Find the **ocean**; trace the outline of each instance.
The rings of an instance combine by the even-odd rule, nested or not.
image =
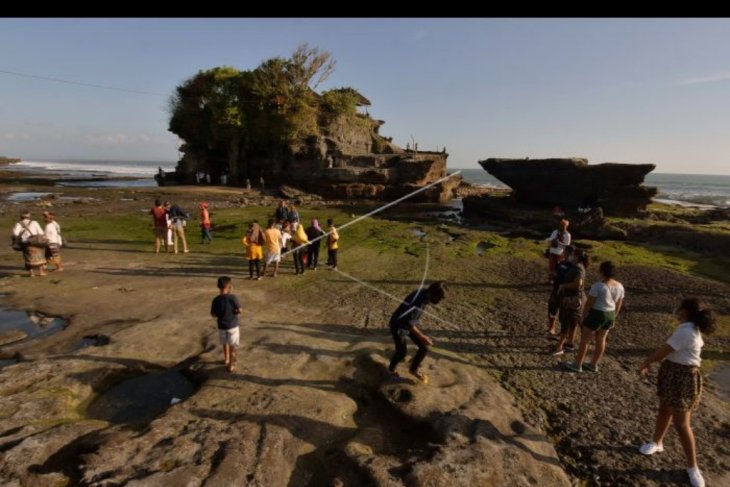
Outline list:
[[[645,185],[657,187],[659,191],[655,201],[671,203],[689,206],[713,206],[726,207],[730,206],[730,175],[700,175],[680,174],[650,173],[645,179]],[[466,181],[478,185],[503,188],[507,186],[482,169],[463,169],[461,174]]]
[[[160,167],[166,171],[174,171],[176,163],[168,161],[134,161],[66,159],[62,160],[23,160],[18,163],[9,164],[2,168],[25,172],[43,174],[58,177],[57,186],[97,187],[153,187],[158,185],[153,178]],[[104,180],[94,181],[82,181],[91,178],[105,178]]]
[[[173,171],[176,163],[169,161],[120,161],[98,160],[25,160],[4,167],[26,172],[35,172],[59,176],[58,186],[129,187],[156,186],[153,177],[160,167],[166,171]],[[705,205],[726,207],[730,206],[730,175],[698,175],[651,173],[646,177],[645,184],[649,186],[656,186],[659,190],[657,201],[687,205],[701,206]],[[482,169],[461,169],[463,178],[469,183],[494,187],[505,187],[505,185]],[[102,181],[63,181],[76,178],[85,179],[101,176],[108,179]]]

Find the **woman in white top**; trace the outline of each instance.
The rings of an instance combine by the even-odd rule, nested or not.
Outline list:
[[[598,372],[598,363],[604,354],[608,332],[614,326],[622,306],[625,294],[623,285],[618,281],[614,279],[615,273],[615,265],[609,261],[604,261],[599,268],[602,279],[594,283],[590,289],[584,309],[589,310],[582,323],[580,347],[574,363],[566,363],[567,368],[576,372],[583,372],[583,360],[586,356],[589,343],[591,339],[595,339],[595,349],[590,364],[586,364],[586,370],[593,372]]]
[[[691,411],[698,407],[702,389],[702,378],[699,368],[701,361],[700,354],[703,343],[702,334],[710,334],[715,330],[713,313],[707,309],[702,309],[696,297],[683,300],[675,312],[679,325],[671,337],[640,365],[639,374],[646,376],[652,362],[662,362],[657,379],[657,390],[659,398],[659,409],[652,441],[641,446],[639,451],[646,456],[663,451],[663,439],[671,422],[675,424],[687,461],[687,469],[692,487],[703,487],[705,482],[697,466],[694,436],[690,424]]]
[[[24,257],[25,267],[29,272],[29,277],[34,277],[34,272],[41,276],[45,276],[46,274],[44,267],[46,263],[45,254],[45,249],[40,247],[31,245],[31,238],[36,235],[43,235],[43,231],[37,222],[30,220],[30,212],[25,212],[20,215],[20,219],[15,225],[12,232],[13,237],[20,240]]]
[[[559,228],[553,231],[547,240],[550,242],[550,246],[548,254],[549,260],[549,282],[551,285],[555,275],[557,264],[564,259],[564,251],[565,247],[571,244],[571,234],[566,230],[569,225],[569,221],[563,218],[559,223]]]
[[[55,216],[53,213],[45,211],[43,215],[46,225],[44,233],[48,241],[48,245],[46,249],[46,257],[48,264],[52,264],[56,266],[56,271],[63,271],[63,268],[60,250],[63,244],[60,225],[55,220]]]

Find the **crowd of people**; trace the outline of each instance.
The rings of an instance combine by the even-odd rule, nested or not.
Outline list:
[[[289,206],[282,199],[277,207],[273,217],[268,220],[266,229],[262,229],[257,219],[250,223],[247,231],[241,240],[246,250],[246,257],[249,263],[249,279],[260,280],[266,273],[269,266],[273,266],[271,277],[277,277],[282,259],[291,252],[294,264],[295,275],[304,275],[305,269],[318,270],[321,241],[327,239],[328,258],[327,265],[333,270],[337,270],[337,256],[339,245],[339,235],[332,219],[327,219],[327,231],[323,230],[316,218],[312,219],[309,226],[305,228],[294,205]],[[260,268],[263,261],[263,269]]]
[[[574,351],[577,334],[580,329],[580,342],[574,361],[564,362],[564,368],[575,373],[598,373],[609,333],[617,325],[626,294],[623,284],[617,280],[617,268],[611,261],[603,261],[599,267],[600,277],[585,294],[586,272],[591,263],[590,256],[583,250],[572,244],[568,220],[561,219],[556,230],[549,237],[550,246],[546,251],[551,290],[548,300],[548,336],[558,341],[553,355],[558,356]],[[695,298],[681,300],[674,313],[678,325],[674,333],[639,366],[639,374],[646,375],[652,363],[661,362],[657,383],[659,405],[653,437],[639,448],[640,454],[651,455],[664,451],[663,440],[671,423],[675,424],[687,461],[687,470],[692,487],[703,487],[705,483],[697,464],[695,442],[690,423],[691,415],[699,403],[703,386],[700,370],[703,335],[714,332],[714,315]],[[296,276],[318,268],[321,241],[326,240],[329,267],[337,271],[339,234],[331,218],[324,230],[315,217],[305,229],[296,207],[281,200],[264,230],[254,219],[241,239],[249,265],[249,279],[259,280],[265,275],[269,266],[273,266],[272,277],[277,277],[282,257],[292,253]],[[406,358],[408,338],[418,347],[408,372],[424,385],[430,379],[419,369],[434,341],[421,329],[420,321],[427,305],[437,305],[446,296],[446,285],[440,281],[411,292],[399,305],[390,317],[389,326],[395,349],[388,368],[393,377],[399,377],[397,366]],[[12,231],[12,248],[22,251],[26,269],[31,277],[46,275],[47,265],[54,265],[56,271],[62,271],[61,249],[63,245],[60,226],[52,212],[44,212],[45,228],[24,211]],[[232,293],[232,279],[225,276],[218,279],[219,294],[211,304],[211,315],[216,318],[226,366],[231,373],[235,370],[236,348],[239,344],[239,320],[243,305]],[[151,211],[155,240],[155,251],[177,252],[181,241],[184,254],[189,251],[185,235],[185,227],[189,214],[176,205],[157,199]],[[212,243],[210,215],[207,202],[199,204],[201,212],[201,243]],[[584,363],[591,343],[594,349],[590,361]]]
[[[585,294],[585,276],[591,260],[587,252],[571,244],[571,235],[567,230],[569,221],[561,219],[556,230],[549,236],[550,248],[545,252],[549,260],[549,281],[552,287],[548,300],[548,337],[559,340],[553,355],[561,356],[574,350],[574,342],[580,329],[580,343],[574,360],[562,363],[566,369],[575,373],[598,372],[600,362],[605,353],[608,334],[616,325],[626,294],[623,284],[616,279],[617,267],[610,261],[603,261],[599,267],[600,277]],[[639,368],[640,375],[646,375],[652,362],[661,362],[657,383],[659,406],[653,438],[638,449],[641,454],[652,455],[663,451],[663,439],[671,422],[675,425],[686,457],[689,480],[692,487],[702,487],[706,484],[697,464],[695,443],[690,423],[691,414],[698,407],[702,391],[702,378],[699,367],[701,363],[700,355],[703,344],[702,335],[714,332],[714,318],[711,311],[702,307],[696,298],[683,299],[674,312],[678,325],[675,331]],[[590,362],[584,362],[592,342],[593,352]],[[417,334],[414,339],[417,344],[423,341]]]

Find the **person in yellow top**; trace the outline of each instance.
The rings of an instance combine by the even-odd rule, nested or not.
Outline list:
[[[281,259],[282,235],[280,231],[275,226],[276,221],[272,217],[268,221],[267,229],[263,232],[265,252],[264,267],[262,272],[262,276],[265,275],[268,265],[274,263],[275,265],[272,277],[276,277],[277,275]]]
[[[333,221],[331,218],[327,220],[328,232],[327,245],[328,243],[328,260],[327,265],[329,265],[332,270],[337,270],[338,263],[337,259],[338,249],[339,235],[336,228],[333,223]]]
[[[295,275],[304,274],[305,268],[304,257],[307,253],[307,245],[309,241],[303,225],[298,224],[293,236],[294,248],[292,252],[295,268]]]
[[[246,254],[249,264],[249,279],[253,281],[254,277],[253,272],[255,266],[256,274],[256,280],[261,280],[260,264],[263,259],[263,250],[262,245],[264,241],[263,232],[256,219],[249,226],[247,232],[241,240],[246,250]]]

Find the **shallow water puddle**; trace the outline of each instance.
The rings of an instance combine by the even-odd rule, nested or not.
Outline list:
[[[7,345],[21,342],[40,337],[47,336],[62,330],[67,326],[67,321],[59,318],[49,317],[33,312],[29,312],[8,310],[0,308],[0,347]]]
[[[54,193],[42,192],[17,192],[19,193],[14,193],[7,196],[6,200],[12,202],[24,202],[37,200]]]
[[[181,373],[175,369],[165,371],[149,373],[126,380],[109,389],[90,404],[86,411],[87,417],[108,421],[114,423],[136,423],[149,421],[163,412],[174,402],[175,403],[192,395],[194,391],[193,384]]]

